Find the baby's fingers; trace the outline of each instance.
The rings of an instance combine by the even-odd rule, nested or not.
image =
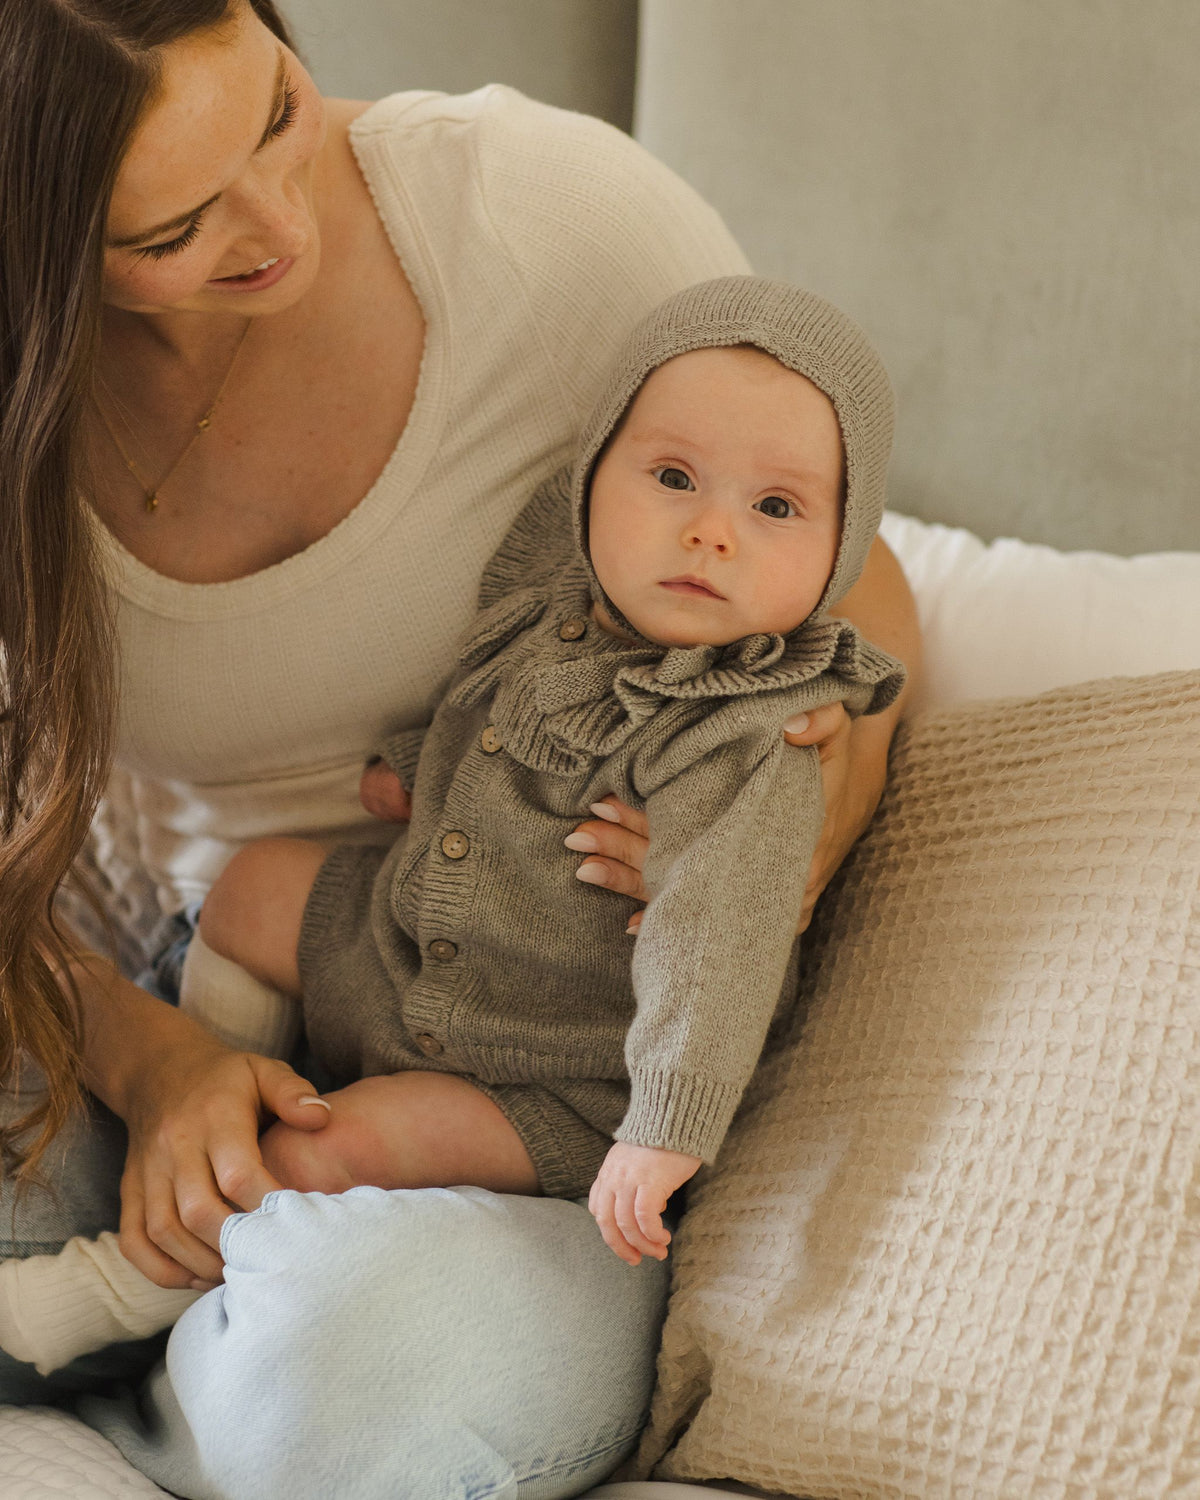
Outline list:
[[[660,1260],[666,1257],[666,1246],[670,1243],[671,1235],[662,1222],[661,1216],[666,1204],[661,1192],[642,1184],[637,1188],[634,1201],[634,1210],[636,1222],[644,1241],[649,1246],[645,1252]]]
[[[589,1198],[589,1209],[596,1221],[603,1239],[611,1250],[630,1265],[635,1266],[640,1263],[641,1255],[629,1243],[618,1226],[615,1211],[615,1197],[612,1191],[598,1181],[593,1184]]]
[[[640,1254],[645,1254],[662,1261],[666,1255],[665,1242],[662,1238],[663,1230],[657,1214],[650,1212],[646,1218],[652,1229],[657,1225],[656,1233],[646,1233],[637,1201],[643,1193],[647,1193],[647,1202],[653,1202],[653,1194],[642,1187],[629,1186],[620,1188],[616,1194],[614,1210],[617,1225],[627,1244]]]

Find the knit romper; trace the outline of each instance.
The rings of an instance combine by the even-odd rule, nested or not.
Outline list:
[[[753,341],[796,369],[798,356],[776,327],[829,362],[827,324],[862,366],[863,335],[818,298],[748,276],[707,284],[673,299],[637,333],[581,446],[580,459],[537,490],[484,571],[478,615],[459,652],[459,670],[427,730],[399,733],[381,749],[413,796],[413,821],[390,851],[342,845],[322,865],[305,911],[299,953],[308,1041],[337,1082],[409,1068],[456,1073],[492,1097],[522,1139],[548,1195],[585,1194],[614,1138],[714,1158],[787,992],[795,925],[823,811],[818,753],[785,745],[780,727],[791,715],[840,700],[854,713],[878,712],[897,696],[903,668],[821,608],[789,635],[753,635],[725,646],[672,647],[607,635],[590,618],[601,592],[584,545],[587,483],[598,452],[649,369],[686,348]],[[646,812],[651,836],[644,881],[652,896],[636,941],[624,933],[636,902],[577,880],[562,839],[609,793]],[[824,368],[817,368],[842,423],[848,479],[843,536],[829,591],[854,580],[878,520],[891,402],[884,403],[882,466]]]

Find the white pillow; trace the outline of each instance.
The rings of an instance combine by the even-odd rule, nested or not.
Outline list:
[[[1107,676],[1135,676],[1200,667],[1200,552],[1169,552],[1125,558],[1098,552],[1066,552],[1005,537],[987,544],[970,532],[889,512],[883,519],[880,532],[899,559],[916,597],[926,647],[925,676],[911,711],[972,699],[1026,695]]]

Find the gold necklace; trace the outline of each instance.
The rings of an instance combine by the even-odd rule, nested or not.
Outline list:
[[[121,458],[144,494],[146,512],[151,515],[157,510],[161,491],[181,465],[200,436],[209,429],[215,412],[228,384],[254,319],[248,319],[217,392],[208,408],[195,424],[195,428],[182,451],[156,486],[149,486],[133,461],[125,450],[112,424],[99,401],[93,402]]]

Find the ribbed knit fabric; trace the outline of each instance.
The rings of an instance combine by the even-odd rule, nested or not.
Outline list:
[[[59,1253],[0,1263],[0,1349],[46,1373],[112,1343],[146,1336],[172,1324],[199,1293],[157,1287],[122,1255],[116,1236],[107,1232],[94,1241],[74,1237]],[[299,1034],[301,1016],[297,1002],[253,978],[245,969],[216,953],[196,933],[189,944],[182,975],[180,1007],[230,1045],[274,1057],[289,1057]]]
[[[778,1010],[803,888],[823,809],[817,754],[785,746],[780,727],[792,714],[841,699],[854,712],[876,712],[895,699],[903,669],[842,621],[817,613],[787,636],[757,634],[724,646],[672,647],[612,637],[590,621],[594,575],[576,546],[585,489],[567,468],[538,490],[483,574],[479,615],[459,654],[460,671],[420,748],[408,835],[388,858],[350,848],[337,851],[313,890],[299,950],[308,1036],[322,1062],[344,1077],[419,1065],[465,1073],[492,1093],[525,1141],[547,1191],[583,1192],[596,1168],[594,1141],[572,1171],[542,1127],[546,1097],[562,1101],[603,1135],[714,1159]],[[856,469],[880,476],[849,504],[841,554],[848,575],[861,566],[881,509],[891,406],[886,380],[863,338],[818,306],[824,377],[857,415]],[[645,880],[652,895],[632,956],[622,931],[632,906],[575,879],[561,858],[561,841],[593,802],[610,793],[647,812],[651,833]],[[751,308],[758,335],[785,344],[798,314],[814,318],[812,301],[785,288],[748,278],[685,294],[672,305],[687,310],[658,347],[640,330],[633,338],[639,360],[714,343],[705,315],[741,342]],[[409,733],[385,748],[401,775],[417,746]],[[510,1089],[524,1083],[539,1094],[540,1108],[518,1113]],[[586,429],[609,431],[621,412],[609,406]],[[629,397],[640,381],[611,386]]]
[[[49,1374],[77,1357],[114,1343],[144,1337],[172,1324],[201,1294],[195,1291],[163,1289],[148,1280],[121,1254],[116,1234],[103,1233],[94,1241],[75,1237],[57,1254],[0,1262],[0,1348],[20,1361],[34,1364],[40,1373]]]
[[[301,1011],[297,1000],[259,981],[244,968],[212,950],[198,931],[189,942],[181,973],[180,1010],[198,1021],[229,1046],[271,1057],[286,1059],[292,1055],[301,1031]]]
[[[428,325],[420,382],[404,434],[373,488],[330,534],[276,566],[229,583],[201,586],[168,580],[135,560],[100,528],[118,599],[121,676],[119,761],[97,829],[96,854],[113,876],[114,905],[134,872],[151,871],[165,910],[202,898],[232,854],[249,839],[278,834],[387,842],[390,831],[365,815],[357,796],[362,764],[380,738],[427,720],[454,669],[454,647],[473,615],[480,571],[537,484],[566,462],[621,343],[641,317],[670,293],[700,279],[746,270],[746,262],[717,216],[694,192],[623,133],[599,121],[533,102],[503,86],[461,96],[408,92],[373,105],[351,128],[354,153]]]

